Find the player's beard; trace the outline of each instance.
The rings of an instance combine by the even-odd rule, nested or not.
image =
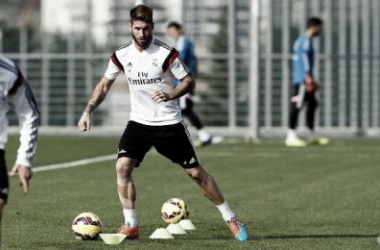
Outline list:
[[[137,42],[137,45],[144,49],[148,48],[149,45],[152,39],[152,35],[151,35],[145,39],[144,40],[140,40],[136,38],[134,34],[132,32],[132,36],[135,42],[136,44]]]

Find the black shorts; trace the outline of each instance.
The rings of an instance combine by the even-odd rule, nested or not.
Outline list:
[[[157,126],[151,126],[138,123],[130,120],[120,140],[118,150],[118,158],[126,157],[138,160],[140,162],[134,167],[138,167],[139,163],[142,162],[146,153],[147,153],[153,145],[159,153],[171,160],[171,161],[180,165],[184,168],[191,168],[199,166],[199,162],[194,150],[190,135],[186,127],[183,123],[179,123],[171,125]]]
[[[0,150],[0,199],[3,199],[5,202],[6,204],[8,197],[9,185],[7,169],[5,159],[5,151],[1,149]]]

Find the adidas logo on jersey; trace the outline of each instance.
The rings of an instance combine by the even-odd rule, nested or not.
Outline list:
[[[126,67],[127,71],[130,72],[131,72],[131,71],[133,67],[132,63],[130,62],[129,62]]]

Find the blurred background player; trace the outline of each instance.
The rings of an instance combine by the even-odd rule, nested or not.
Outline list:
[[[127,239],[136,239],[140,236],[135,207],[136,192],[132,174],[134,168],[138,167],[151,147],[154,146],[159,153],[182,167],[185,173],[199,185],[203,192],[215,205],[235,238],[240,241],[245,241],[249,238],[246,228],[235,216],[211,175],[206,172],[196,156],[188,130],[182,122],[181,112],[177,99],[190,91],[195,87],[195,82],[189,70],[179,56],[178,51],[156,38],[152,34],[154,26],[152,9],[144,5],[139,5],[130,10],[130,30],[132,34],[133,40],[116,50],[111,57],[105,75],[94,89],[93,94],[86,107],[78,124],[81,131],[89,131],[91,126],[91,114],[103,101],[116,78],[121,72],[125,72],[130,91],[131,101],[131,111],[130,120],[120,140],[118,150],[118,158],[116,165],[118,193],[123,210],[125,222],[116,232],[127,235]],[[172,75],[181,80],[180,84],[174,88]]]
[[[308,143],[297,136],[296,130],[298,123],[298,116],[301,109],[306,105],[306,118],[307,126],[310,131],[310,140],[319,144],[327,144],[327,138],[316,138],[314,130],[316,109],[318,104],[315,93],[319,88],[318,84],[314,81],[313,75],[314,55],[312,40],[312,38],[318,36],[322,29],[323,22],[320,18],[312,17],[307,20],[306,32],[298,37],[294,44],[293,49],[292,81],[294,94],[291,98],[291,102],[290,121],[286,139],[286,146],[299,147],[307,146]]]
[[[193,44],[188,37],[184,35],[182,25],[175,21],[171,21],[167,27],[167,33],[170,39],[174,42],[174,46],[179,52],[181,57],[190,70],[191,74],[195,78],[197,74],[197,59],[195,53]],[[193,97],[194,91],[192,91],[179,98],[179,102],[183,116],[187,117],[192,125],[197,129],[198,135],[202,146],[205,146],[211,143],[212,139],[211,135],[205,130],[203,124],[198,115],[193,109],[194,102]],[[180,82],[177,78],[174,81],[174,86],[177,86]]]
[[[0,56],[0,228],[3,208],[7,201],[9,188],[8,176],[5,159],[5,145],[7,141],[7,129],[8,123],[7,114],[10,102],[14,107],[19,118],[20,132],[20,145],[17,154],[17,159],[10,174],[12,176],[18,174],[25,194],[29,193],[29,181],[32,176],[31,166],[36,152],[36,147],[40,117],[35,99],[29,84],[15,64],[15,63],[1,55]],[[0,233],[0,244],[1,242],[1,231]]]

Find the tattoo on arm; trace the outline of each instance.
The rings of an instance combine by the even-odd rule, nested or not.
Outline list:
[[[103,82],[103,80],[99,83],[98,83],[94,90],[92,94],[92,96],[88,102],[84,112],[90,113],[94,111],[102,102],[105,98],[107,94],[112,83],[113,82],[107,83]]]

